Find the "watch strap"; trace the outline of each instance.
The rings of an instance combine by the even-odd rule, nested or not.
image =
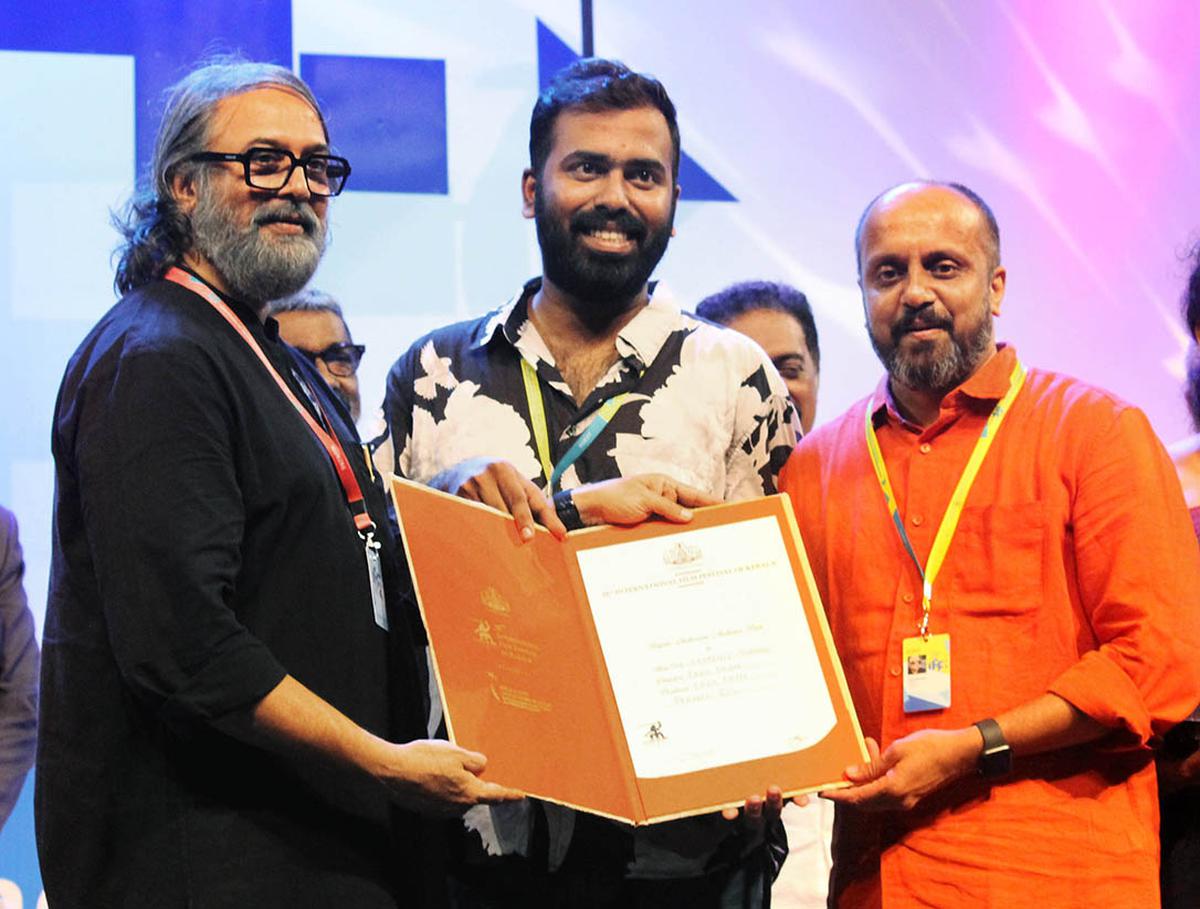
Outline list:
[[[973,724],[979,731],[983,740],[983,749],[978,760],[978,770],[983,777],[990,780],[1002,778],[1008,775],[1012,769],[1012,754],[1011,749],[997,721],[991,718],[986,718]]]
[[[584,525],[573,499],[572,490],[563,490],[552,496],[557,515],[569,531],[582,529]]]

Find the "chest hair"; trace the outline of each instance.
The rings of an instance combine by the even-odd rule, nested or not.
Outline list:
[[[609,342],[595,347],[580,348],[570,351],[552,351],[557,365],[577,404],[581,405],[619,357],[614,344]]]

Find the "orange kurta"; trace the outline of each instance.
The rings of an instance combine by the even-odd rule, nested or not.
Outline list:
[[[976,478],[935,588],[930,631],[951,635],[952,705],[945,710],[907,715],[902,712],[901,641],[916,632],[921,600],[921,579],[896,534],[868,458],[863,426],[869,398],[801,441],[781,477],[781,489],[791,496],[864,732],[884,746],[917,730],[961,728],[1052,691],[1116,731],[1102,742],[1015,761],[1013,777],[990,787],[978,778],[960,780],[906,813],[871,814],[839,807],[832,888],[842,906],[959,906],[1146,907],[1158,906],[1157,802],[1150,739],[1187,715],[1200,699],[1200,555],[1172,465],[1141,412],[1092,387],[1052,373],[1031,370]],[[992,408],[1006,390],[1016,353],[1006,346],[944,402],[936,423],[923,430],[901,420],[882,381],[875,395],[875,428],[909,538],[924,565],[952,490]]]

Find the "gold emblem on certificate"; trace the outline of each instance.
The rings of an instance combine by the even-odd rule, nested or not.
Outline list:
[[[666,550],[663,556],[664,563],[673,566],[684,566],[700,561],[703,556],[702,550],[696,546],[687,545],[681,542],[677,542]]]

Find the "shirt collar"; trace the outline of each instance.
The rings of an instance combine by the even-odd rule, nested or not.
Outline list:
[[[1015,348],[1003,341],[997,344],[997,352],[980,368],[959,386],[947,394],[943,401],[943,407],[958,395],[984,401],[998,401],[1007,393],[1012,372],[1017,360]],[[873,398],[872,418],[877,428],[889,415],[893,420],[904,422],[896,405],[890,386],[890,377],[885,374],[877,385]]]
[[[276,320],[269,316],[260,321],[256,311],[247,304],[216,288],[193,270],[183,263],[179,263],[177,267],[199,280],[229,306],[242,322],[251,328],[261,327],[269,339],[273,341],[278,340],[278,324]]]
[[[661,282],[651,282],[649,303],[619,332],[616,344],[619,355],[623,358],[634,357],[643,369],[654,361],[669,335],[678,327],[681,310],[670,289]]]
[[[654,360],[667,338],[677,326],[681,310],[669,288],[661,282],[650,282],[650,302],[621,330],[616,341],[618,353],[622,358],[636,358],[643,368]],[[472,342],[472,348],[480,348],[500,336],[515,348],[524,333],[532,327],[528,317],[528,302],[541,286],[541,277],[526,282],[522,289],[480,325]]]
[[[957,393],[980,400],[999,401],[1009,390],[1011,373],[1017,362],[1016,350],[1006,343],[1002,342],[997,345],[997,352],[979,369],[955,390]]]
[[[515,346],[528,319],[527,312],[528,301],[541,285],[541,277],[526,282],[522,289],[497,310],[492,313],[477,329],[470,348],[475,349],[485,346],[496,337],[502,337],[511,345]]]

